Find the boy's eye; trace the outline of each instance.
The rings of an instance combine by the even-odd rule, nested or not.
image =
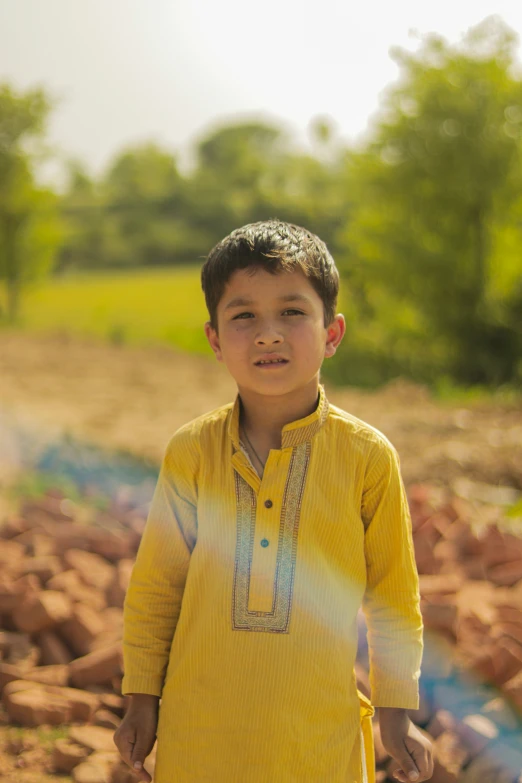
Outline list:
[[[245,316],[249,316],[253,315],[252,313],[248,312],[244,312],[235,316],[232,320],[241,319]],[[296,309],[288,309],[283,312],[286,313],[294,313],[300,315],[304,314],[303,313],[303,312]]]

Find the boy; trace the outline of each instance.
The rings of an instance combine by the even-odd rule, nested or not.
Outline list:
[[[400,765],[397,780],[427,781],[433,770],[430,744],[409,720],[406,710],[417,708],[423,630],[409,514],[396,451],[380,432],[328,402],[319,376],[323,359],[333,356],[345,333],[344,316],[335,313],[339,282],[338,272],[324,242],[303,228],[272,219],[235,230],[211,251],[202,269],[202,284],[210,317],[204,330],[217,360],[224,363],[239,387],[236,400],[181,426],[168,444],[124,605],[124,694],[132,694],[129,709],[114,739],[128,765],[139,764],[141,781],[151,780],[142,763],[158,739],[154,783],[358,783],[373,779],[373,765],[361,724],[361,705],[353,670],[357,647],[357,612],[362,603],[368,625],[372,703],[378,707],[383,744]]]

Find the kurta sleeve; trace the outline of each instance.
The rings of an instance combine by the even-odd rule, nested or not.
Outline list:
[[[394,447],[387,440],[377,443],[368,462],[362,502],[362,516],[365,527],[365,552],[367,568],[367,581],[362,607],[367,622],[370,670],[371,702],[375,706],[415,709],[419,706],[418,684],[423,646],[423,623],[420,609],[419,582],[413,547],[411,520],[406,494],[400,473],[399,457]]]
[[[191,555],[197,536],[197,486],[198,446],[195,435],[182,428],[168,442],[125,598],[123,612],[123,669],[122,694],[141,693],[161,696],[173,638],[180,613],[185,584]]]

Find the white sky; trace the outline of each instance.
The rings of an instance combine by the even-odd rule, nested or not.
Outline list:
[[[452,42],[488,15],[496,13],[522,36],[522,2],[518,0],[365,0],[355,3],[348,0],[131,0],[0,0],[0,81],[9,80],[17,89],[43,84],[61,101],[49,124],[49,139],[67,155],[82,158],[92,171],[99,171],[121,147],[151,138],[186,157],[192,141],[217,122],[249,116],[281,121],[302,141],[312,116],[328,114],[334,121],[341,136],[349,140],[361,133],[378,105],[380,91],[399,73],[388,52],[392,44],[414,49],[418,42],[410,33],[438,32]]]

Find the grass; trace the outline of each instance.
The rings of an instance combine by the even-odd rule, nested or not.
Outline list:
[[[213,357],[202,327],[208,316],[200,283],[200,268],[193,265],[184,265],[174,268],[158,268],[70,273],[61,277],[50,278],[25,292],[22,302],[22,311],[15,327],[31,333],[58,333],[97,338],[118,345],[168,345],[188,352]],[[434,398],[441,403],[464,405],[485,402],[519,405],[522,399],[520,389],[513,386],[494,389],[478,386],[466,388],[457,385],[448,377],[441,377],[433,385],[431,392]],[[325,367],[325,377],[331,377],[334,382],[338,382],[339,364]],[[342,288],[338,309],[347,314],[350,310],[349,301],[343,301]],[[0,288],[0,311],[5,308],[5,291]]]
[[[18,326],[32,333],[63,332],[74,335],[96,337],[117,344],[137,345],[166,344],[191,352],[211,355],[202,327],[208,316],[200,284],[199,269],[192,266],[183,266],[175,269],[158,269],[71,274],[60,278],[51,278],[26,293]]]
[[[513,385],[500,386],[495,389],[480,385],[466,387],[460,386],[445,375],[437,380],[432,391],[432,395],[437,401],[451,405],[464,405],[476,403],[495,403],[508,406],[513,405],[518,407],[522,401],[522,397],[521,390]]]

